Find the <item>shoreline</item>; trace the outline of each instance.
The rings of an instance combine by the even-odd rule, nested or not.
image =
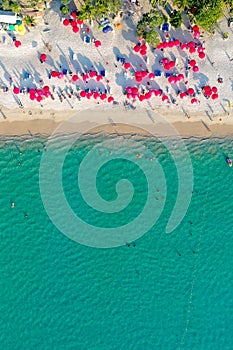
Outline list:
[[[65,111],[39,110],[28,109],[22,110],[6,110],[2,111],[6,117],[0,124],[0,138],[22,137],[26,138],[36,136],[48,137],[52,135],[63,135],[79,133],[86,135],[95,135],[99,134],[110,135],[127,135],[172,137],[178,135],[183,138],[233,138],[233,119],[231,115],[227,116],[219,116],[215,115],[214,119],[210,120],[205,113],[201,112],[197,115],[193,115],[188,119],[174,111],[170,110],[164,110],[155,111],[143,109],[132,111],[128,111],[119,108],[115,109],[101,109],[78,111],[63,110]],[[219,118],[223,119],[219,123]],[[29,111],[32,114],[28,115]]]

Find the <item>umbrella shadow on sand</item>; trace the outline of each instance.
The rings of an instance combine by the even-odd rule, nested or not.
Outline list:
[[[73,50],[70,47],[68,48],[69,52],[69,59],[73,66],[76,71],[77,73],[77,71],[81,72],[82,70],[80,65],[77,59],[74,59],[74,54],[75,54]]]
[[[31,69],[30,70],[32,75],[33,76],[36,83],[41,84],[42,77],[41,77],[40,73],[36,71],[34,67],[30,64],[30,65],[27,66]]]
[[[3,70],[4,74],[3,76],[7,81],[7,82],[11,81],[8,79],[10,78],[10,74],[8,73],[6,68],[2,62],[0,60],[0,66]]]
[[[93,64],[88,57],[84,56],[83,55],[78,53],[77,55],[78,61],[81,67],[84,72],[89,71],[90,71],[93,65]]]
[[[200,81],[199,82],[199,84],[201,87],[207,85],[209,81],[209,79],[205,74],[201,73],[197,73],[195,74],[193,79],[196,80]]]

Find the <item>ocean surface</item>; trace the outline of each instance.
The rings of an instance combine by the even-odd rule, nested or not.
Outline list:
[[[50,184],[44,198],[53,196],[54,213],[59,214],[53,219],[42,199],[40,181],[42,175],[45,182],[53,181],[59,156],[66,147],[67,139],[55,139],[47,145],[44,138],[5,139],[0,141],[0,337],[1,349],[8,350],[36,349],[41,350],[151,350],[155,349],[168,350],[182,349],[187,350],[233,350],[233,316],[233,169],[228,166],[225,160],[226,155],[233,158],[233,141],[228,139],[196,140],[184,141],[193,167],[193,185],[191,201],[184,218],[172,232],[166,234],[166,228],[177,198],[180,180],[177,170],[177,163],[185,169],[186,162],[182,147],[177,146],[177,157],[176,162],[162,140],[150,139],[136,139],[132,147],[121,148],[117,157],[117,147],[111,151],[111,143],[106,145],[104,137],[80,138],[69,147],[62,169],[62,186],[66,200],[73,213],[98,231],[101,226],[105,231],[132,223],[144,208],[150,190],[161,212],[157,221],[139,238],[119,246],[106,249],[97,247],[104,242],[96,241],[96,248],[72,240],[56,227],[56,220],[60,218],[65,227],[73,227],[63,203],[54,189],[50,191]],[[87,204],[79,188],[78,172],[83,161],[93,147],[97,147],[95,156],[88,160],[87,178],[94,173],[95,162],[107,153],[113,157],[99,168],[95,183],[99,194],[108,204],[102,211]],[[128,205],[115,212],[111,205],[117,198],[116,184],[124,177],[134,190],[129,202],[127,195],[121,200]],[[166,187],[153,167],[159,163],[166,182]],[[157,189],[148,185],[149,176],[155,177],[158,184]],[[40,173],[42,159],[47,156],[47,171]],[[190,196],[190,187],[182,194],[184,201]],[[124,152],[131,153],[134,161],[124,158]],[[130,230],[129,235],[134,234],[141,226],[135,224],[135,230]],[[147,169],[142,170],[138,164],[141,160]],[[82,232],[78,233],[77,240],[82,239]],[[144,222],[146,226],[154,212]],[[49,157],[52,153],[55,158],[53,163]],[[42,149],[46,143],[47,150]],[[187,170],[186,177],[191,176]]]

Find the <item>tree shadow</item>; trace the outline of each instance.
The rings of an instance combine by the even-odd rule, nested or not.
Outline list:
[[[199,81],[199,84],[201,88],[208,84],[209,80],[209,79],[205,74],[201,73],[195,73],[194,77],[193,78],[194,81]]]

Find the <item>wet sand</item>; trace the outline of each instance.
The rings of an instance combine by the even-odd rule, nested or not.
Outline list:
[[[80,111],[72,111],[68,110],[62,111],[26,110],[6,110],[2,111],[5,117],[0,123],[0,137],[9,136],[23,136],[44,135],[73,133],[92,134],[100,133],[113,134],[127,134],[171,136],[179,135],[185,138],[199,137],[203,138],[216,137],[231,137],[233,134],[233,119],[231,115],[214,115],[211,119],[205,114],[201,112],[197,115],[186,116],[175,112],[162,110],[158,111],[140,110],[128,111],[119,108],[117,109],[104,110],[100,109]]]

